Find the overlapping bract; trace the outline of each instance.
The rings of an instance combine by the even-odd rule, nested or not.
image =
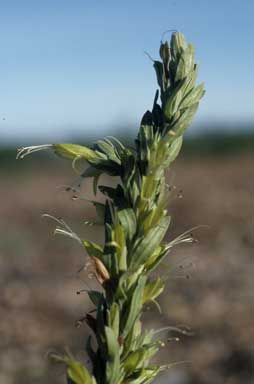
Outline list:
[[[114,138],[98,141],[93,148],[70,144],[58,144],[50,146],[57,155],[68,158],[75,162],[80,159],[84,159],[90,164],[81,177],[94,177],[94,191],[98,189],[106,198],[105,204],[95,203],[105,228],[105,242],[102,246],[86,240],[81,241],[92,261],[95,275],[102,289],[88,292],[90,298],[96,308],[96,315],[89,313],[84,319],[94,334],[96,343],[89,337],[87,343],[87,351],[93,366],[91,374],[80,364],[68,358],[61,358],[67,367],[68,383],[83,384],[145,384],[151,382],[165,366],[152,366],[149,361],[159,348],[159,342],[155,339],[153,331],[142,331],[140,318],[144,304],[155,301],[164,288],[165,283],[162,278],[152,279],[149,275],[159,264],[174,244],[163,244],[163,240],[170,224],[170,217],[167,212],[167,205],[169,193],[165,180],[165,171],[177,157],[182,145],[182,135],[191,122],[200,100],[204,93],[203,85],[195,85],[198,67],[194,62],[194,50],[191,44],[187,45],[182,33],[173,33],[170,44],[166,42],[161,44],[160,51],[161,61],[155,61],[154,65],[160,90],[156,94],[152,111],[147,111],[142,119],[135,149],[129,149]],[[115,188],[101,185],[97,186],[99,176],[103,173],[120,177],[120,182]],[[20,150],[19,157],[40,149],[38,146]],[[157,103],[160,94],[161,103]]]

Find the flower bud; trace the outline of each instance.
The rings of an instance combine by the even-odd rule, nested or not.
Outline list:
[[[161,43],[159,53],[164,65],[167,70],[169,69],[169,65],[171,58],[171,54],[169,45],[167,41],[165,43]]]
[[[171,41],[171,51],[175,59],[177,59],[182,51],[186,49],[187,48],[187,44],[183,34],[179,32],[175,32],[172,34]]]
[[[111,278],[108,271],[103,263],[96,257],[92,257],[92,260],[94,264],[95,271],[95,275],[99,283],[102,285]]]
[[[62,157],[70,159],[82,158],[86,160],[92,160],[96,157],[97,157],[93,150],[87,147],[81,145],[71,144],[55,144],[54,143],[53,148],[56,154]]]

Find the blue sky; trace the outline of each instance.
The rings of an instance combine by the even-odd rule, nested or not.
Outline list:
[[[179,0],[101,1],[72,0],[16,1],[0,1],[0,136],[1,140],[13,139],[17,141],[31,139],[35,141],[59,140],[75,134],[102,135],[112,127],[122,132],[127,124],[138,125],[143,112],[151,107],[156,87],[156,82],[152,64],[143,51],[148,51],[153,58],[158,57],[158,48],[162,33],[168,29],[178,29],[186,35],[187,40],[193,42],[196,48],[196,57],[200,65],[199,81],[205,81],[207,91],[195,121],[199,126],[204,122],[227,122],[234,125],[254,122],[253,98],[254,94],[254,22],[254,2],[250,0],[189,0]]]

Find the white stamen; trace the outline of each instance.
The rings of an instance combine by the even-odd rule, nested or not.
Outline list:
[[[18,149],[16,159],[22,159],[26,156],[31,154],[32,153],[37,152],[42,150],[46,150],[52,147],[54,145],[50,144],[44,144],[46,145],[30,146],[26,147],[22,147]]]

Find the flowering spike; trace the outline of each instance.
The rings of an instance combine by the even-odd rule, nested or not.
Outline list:
[[[18,150],[17,158],[22,158],[32,153],[50,148],[58,155],[69,159],[76,171],[77,160],[86,160],[89,164],[88,168],[80,174],[81,178],[94,177],[94,193],[96,193],[99,178],[102,173],[112,176],[118,176],[119,183],[115,186],[98,185],[98,190],[107,198],[104,204],[93,201],[100,223],[104,224],[105,238],[103,246],[87,240],[81,240],[63,220],[46,215],[56,221],[58,225],[55,232],[78,240],[87,252],[91,263],[81,270],[86,270],[89,278],[96,277],[100,287],[98,291],[88,289],[87,293],[95,308],[96,315],[88,313],[75,323],[78,327],[85,322],[94,334],[96,342],[93,346],[91,336],[87,340],[86,349],[92,364],[92,374],[69,354],[65,357],[54,356],[55,361],[65,363],[68,382],[72,384],[148,384],[162,371],[171,367],[176,363],[158,366],[149,365],[150,359],[166,343],[155,338],[159,333],[173,331],[187,335],[190,331],[185,327],[168,327],[153,331],[142,330],[141,316],[143,311],[149,308],[147,304],[152,303],[161,311],[157,299],[164,289],[166,278],[151,279],[150,273],[159,266],[175,245],[195,242],[189,230],[165,245],[164,239],[170,225],[171,218],[167,211],[167,202],[174,194],[174,188],[167,185],[165,172],[176,159],[181,149],[184,132],[192,121],[204,92],[203,84],[195,86],[198,68],[194,58],[194,49],[179,32],[173,32],[170,43],[161,43],[159,52],[161,60],[154,63],[159,89],[155,94],[152,110],[144,113],[134,148],[129,148],[116,139],[111,137],[97,141],[92,148],[74,144],[58,144],[27,147]],[[81,182],[78,178],[78,189],[75,185],[67,189],[74,193],[73,199],[77,199]],[[168,340],[179,340],[171,336]],[[176,197],[182,197],[180,191]]]

